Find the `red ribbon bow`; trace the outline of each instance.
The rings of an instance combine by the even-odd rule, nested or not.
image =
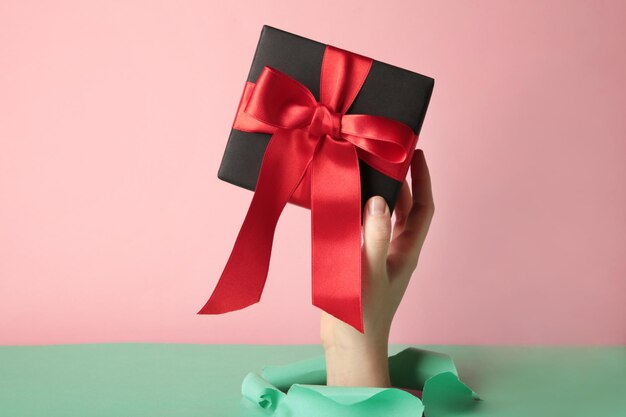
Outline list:
[[[409,126],[386,117],[358,114],[345,114],[357,95],[369,72],[373,60],[369,58],[327,45],[322,62],[319,103],[303,84],[271,67],[265,66],[256,83],[246,83],[233,128],[243,131],[273,133],[264,155],[253,198],[227,263],[213,294],[198,314],[217,314],[244,308],[259,301],[266,281],[275,229],[279,216],[288,201],[304,206],[310,201],[312,221],[312,302],[316,306],[363,332],[361,281],[361,192],[358,158],[394,179],[403,181],[417,137]]]

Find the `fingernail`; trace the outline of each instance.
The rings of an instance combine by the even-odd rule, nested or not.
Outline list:
[[[369,213],[372,215],[381,215],[385,213],[386,211],[386,202],[383,198],[379,196],[375,196],[370,200],[369,207]]]

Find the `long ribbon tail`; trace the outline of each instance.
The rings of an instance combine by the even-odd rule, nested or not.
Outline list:
[[[313,304],[363,333],[361,270],[361,194],[359,168],[356,149],[351,143],[344,141],[336,141],[329,136],[322,137],[311,166],[312,256],[312,290]]]
[[[266,281],[276,225],[285,206],[304,175],[313,157],[318,140],[312,137],[305,130],[288,130],[278,129],[274,133],[265,152],[253,198],[226,265],[215,289],[207,302],[197,314],[217,314],[242,309],[259,301]]]

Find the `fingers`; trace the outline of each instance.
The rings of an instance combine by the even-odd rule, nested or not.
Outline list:
[[[390,242],[391,232],[391,221],[388,207],[383,198],[378,196],[369,199],[364,212],[364,241],[363,248],[367,265],[374,277],[393,275],[394,270],[411,270],[415,269],[434,211],[434,205],[430,175],[423,151],[418,148],[414,153],[411,163],[411,191],[406,180],[403,184],[395,207],[396,219],[393,242]],[[384,214],[374,214],[369,211],[370,207],[380,208],[379,204],[384,207]]]
[[[394,225],[393,238],[401,234],[404,230],[406,221],[413,205],[424,206],[432,205],[432,191],[430,181],[430,176],[426,164],[423,151],[420,149],[416,149],[411,162],[412,192],[411,192],[407,181],[405,180],[401,188],[395,210],[396,216],[396,221]]]
[[[363,237],[364,241],[363,245],[364,257],[371,276],[375,278],[381,276],[386,277],[386,263],[391,233],[391,218],[389,208],[383,197],[375,196],[368,200],[364,212],[364,232]]]
[[[402,237],[408,240],[410,250],[408,256],[416,262],[429,228],[434,211],[434,203],[430,175],[425,159],[424,154],[422,150],[416,150],[411,165],[412,189],[413,203],[405,224]]]
[[[434,206],[433,199],[430,175],[423,151],[421,149],[417,149],[414,154],[411,165],[412,188],[413,196],[413,204],[420,206],[428,206],[426,207]]]
[[[403,184],[399,193],[398,199],[396,203],[394,212],[395,216],[395,221],[393,229],[393,235],[392,239],[394,239],[403,231],[405,223],[409,213],[412,206],[412,197],[409,184],[405,179]]]
[[[434,211],[433,197],[429,171],[422,151],[418,149],[414,154],[411,165],[412,189],[412,204],[405,221],[398,233],[394,232],[394,238],[391,243],[388,260],[388,270],[390,277],[403,274],[395,274],[400,270],[408,270],[413,271],[417,265],[419,255],[428,231]],[[403,191],[401,191],[401,197],[403,196]]]

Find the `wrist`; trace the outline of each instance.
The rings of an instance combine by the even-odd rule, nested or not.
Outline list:
[[[355,362],[355,360],[365,360],[370,361],[384,359],[386,363],[388,359],[388,345],[386,340],[382,341],[370,341],[358,343],[323,345],[326,358],[332,360],[345,360],[345,362]]]
[[[334,319],[328,320],[323,319],[322,322],[320,336],[322,345],[325,350],[344,351],[342,350],[353,351],[357,350],[364,351],[374,351],[387,350],[390,330],[390,326],[385,325],[373,326],[366,326],[364,334],[351,327]]]
[[[327,385],[332,386],[357,386],[380,387],[390,387],[390,380],[388,364],[388,347],[386,343],[372,342],[358,345],[342,346],[338,345],[324,346],[325,352],[327,376]]]
[[[354,334],[326,334],[322,335],[322,345],[325,351],[338,353],[349,352],[374,353],[387,352],[388,346],[388,332],[382,332],[376,335],[370,334],[362,334],[358,332]]]
[[[365,332],[361,333],[352,327],[323,312],[320,331],[321,340],[325,353],[327,376],[327,385],[346,386],[390,387],[390,381],[388,365],[388,344],[390,325],[386,321],[380,320],[374,321],[370,320],[365,323]]]

